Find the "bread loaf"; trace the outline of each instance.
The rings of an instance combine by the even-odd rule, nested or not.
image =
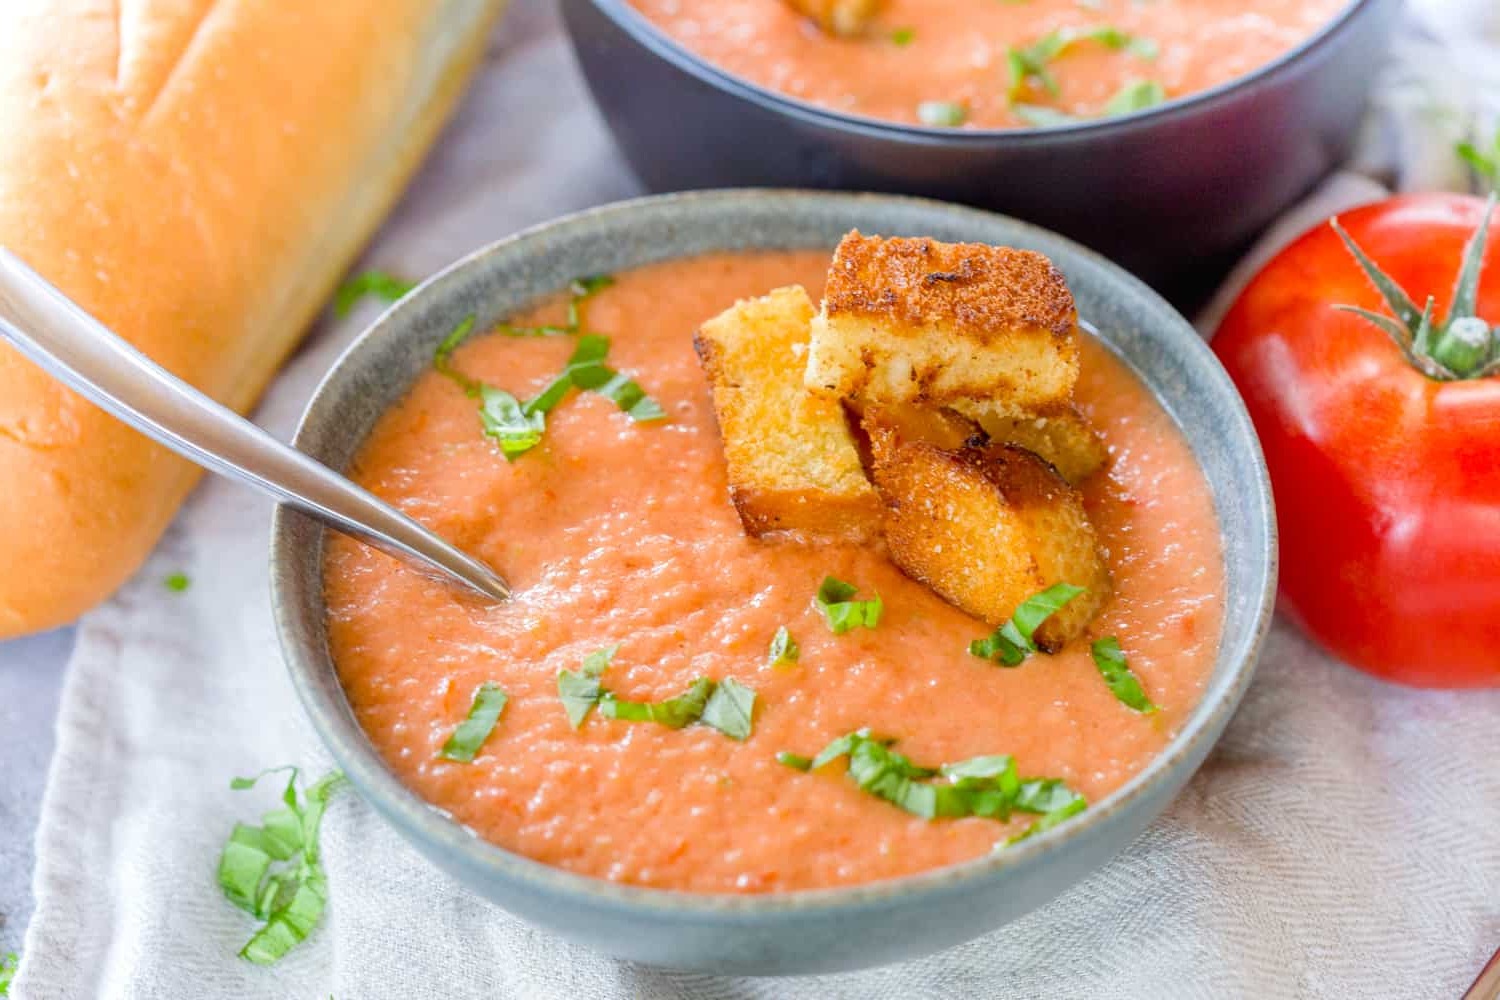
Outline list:
[[[243,411],[253,403],[390,205],[434,138],[480,54],[500,0],[388,0],[378,5],[341,0],[21,0],[7,8],[0,51],[0,241],[141,350],[220,401]],[[0,352],[0,639],[65,623],[104,598],[139,567],[195,480],[196,469],[89,405],[8,349]]]

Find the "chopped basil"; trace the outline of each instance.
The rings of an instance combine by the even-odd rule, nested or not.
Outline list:
[[[836,634],[843,634],[856,627],[875,628],[883,612],[883,602],[878,595],[871,599],[862,601],[850,600],[859,592],[857,587],[829,576],[824,579],[815,598],[816,605],[824,616],[831,630]]]
[[[1110,636],[1095,641],[1092,645],[1092,656],[1097,668],[1111,691],[1120,702],[1143,714],[1155,713],[1159,709],[1145,693],[1138,678],[1131,669],[1116,637]]]
[[[945,101],[926,101],[919,103],[917,110],[918,119],[922,124],[933,127],[957,127],[963,125],[968,117],[968,111],[965,105],[959,102]]]
[[[389,302],[395,302],[411,291],[415,284],[380,270],[370,270],[356,275],[345,281],[335,292],[333,309],[336,316],[343,317],[349,314],[357,303],[369,295]]]
[[[891,748],[891,741],[872,736],[868,730],[862,729],[836,739],[812,759],[788,752],[777,753],[776,761],[799,771],[814,771],[840,757],[848,757],[848,777],[863,791],[882,799],[910,813],[929,820],[941,817],[978,817],[1007,821],[1015,810],[1047,815],[1069,808],[1077,811],[1085,800],[1059,779],[1020,779],[1014,759],[1008,755],[986,755],[933,768],[920,766]]]
[[[1008,666],[1016,666],[1037,649],[1032,638],[1035,632],[1047,619],[1080,594],[1086,589],[1065,583],[1058,583],[1027,599],[1014,611],[1011,619],[986,638],[972,641],[969,646],[970,654]]]
[[[322,818],[331,794],[345,781],[341,773],[335,771],[324,776],[299,797],[297,790],[298,768],[275,768],[251,778],[233,778],[231,788],[241,790],[253,787],[262,776],[284,770],[290,773],[281,797],[285,807],[264,814],[261,827],[237,822],[220,856],[218,882],[230,902],[265,922],[240,951],[241,957],[260,965],[272,964],[309,934],[321,916],[327,897],[327,882],[319,858],[319,836]]]
[[[794,663],[798,660],[800,653],[798,644],[785,626],[780,626],[774,635],[769,650],[770,664],[773,668]]]
[[[633,378],[618,372],[603,363],[610,345],[609,338],[598,335],[589,334],[580,338],[579,346],[570,360],[565,373],[574,385],[585,391],[592,391],[609,399],[636,422],[659,420],[666,416],[665,412]]]
[[[1067,819],[1084,811],[1087,805],[1085,800],[1080,796],[1060,807],[1043,815],[1022,831],[1004,841],[1002,846],[1010,846],[1051,829]]]
[[[12,951],[0,957],[0,997],[8,996],[11,985],[18,968],[18,956],[16,952]]]
[[[897,46],[903,47],[912,43],[916,37],[916,33],[914,29],[909,27],[900,27],[892,30],[889,37],[892,43]]]
[[[756,694],[754,690],[732,678],[726,678],[716,686],[702,710],[700,721],[736,741],[743,741],[751,735]]]
[[[496,441],[507,461],[513,461],[540,443],[545,427],[545,415],[540,412],[530,412],[510,393],[482,383],[478,389],[480,401],[480,417],[484,434]]]
[[[568,307],[568,324],[572,331],[581,330],[583,323],[583,303],[589,298],[616,283],[612,276],[601,274],[574,279],[570,284],[571,298]]]
[[[1136,79],[1125,84],[1105,105],[1104,112],[1105,116],[1115,116],[1126,115],[1150,108],[1163,103],[1167,100],[1167,94],[1161,84],[1153,80],[1145,79]]]
[[[755,696],[754,690],[729,677],[719,684],[708,678],[697,678],[683,694],[660,702],[640,702],[620,698],[605,688],[601,678],[618,646],[612,646],[586,657],[580,672],[560,671],[558,676],[559,692],[572,727],[578,729],[596,704],[604,717],[620,721],[654,722],[677,730],[699,721],[736,740],[747,739],[751,731]]]
[[[579,671],[561,670],[558,675],[558,691],[571,726],[576,730],[583,724],[591,710],[598,704],[604,693],[601,677],[618,649],[618,645],[612,645],[586,656]]]
[[[179,572],[175,572],[168,575],[164,580],[164,585],[169,591],[180,593],[189,589],[191,583],[190,579],[185,573]]]
[[[473,330],[476,322],[475,316],[471,314],[462,319],[440,343],[434,352],[433,365],[436,370],[457,380],[467,390],[472,383],[451,368],[451,355]]]
[[[1050,107],[1021,103],[1014,103],[1011,110],[1029,124],[1035,127],[1044,128],[1073,124],[1082,120],[1074,116]]]
[[[1153,40],[1132,35],[1112,25],[1102,24],[1082,28],[1064,27],[1048,33],[1029,46],[1007,49],[1006,55],[1009,78],[1009,99],[1013,104],[1019,101],[1029,83],[1037,85],[1055,97],[1060,89],[1050,70],[1050,63],[1078,44],[1088,41],[1094,41],[1116,50],[1126,49],[1139,58],[1149,60],[1157,56],[1160,47]]]
[[[467,718],[453,731],[438,755],[447,760],[466,763],[472,762],[479,749],[492,733],[509,699],[497,683],[486,681],[476,690]]]

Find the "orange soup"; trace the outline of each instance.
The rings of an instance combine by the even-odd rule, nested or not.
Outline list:
[[[797,281],[819,296],[827,252],[709,255],[629,271],[587,302],[586,328],[612,337],[608,363],[636,378],[667,419],[637,424],[604,394],[573,392],[550,413],[542,443],[509,463],[482,433],[475,403],[451,378],[428,372],[378,424],[353,463],[353,478],[500,569],[516,589],[513,600],[491,607],[470,601],[379,553],[343,538],[330,538],[325,577],[332,653],[354,713],[387,764],[416,792],[492,843],[570,871],[630,884],[714,893],[759,893],[857,884],[978,858],[1027,826],[1032,816],[924,820],[864,792],[834,766],[806,774],[777,762],[783,750],[811,757],[833,739],[862,727],[898,739],[897,749],[922,765],[1011,753],[1022,775],[1056,776],[1094,803],[1139,772],[1168,742],[1196,705],[1217,653],[1224,588],[1219,536],[1208,487],[1184,440],[1141,383],[1104,349],[1086,338],[1077,400],[1109,445],[1111,466],[1084,485],[1084,497],[1114,573],[1115,594],[1085,638],[1009,670],[968,653],[968,643],[992,631],[900,573],[877,546],[747,538],[727,495],[725,465],[706,382],[691,345],[696,325],[742,298]],[[752,733],[741,743],[704,724],[677,728],[592,714],[575,730],[560,698],[558,674],[610,645],[618,648],[601,681],[621,698],[651,702],[681,694],[696,678],[735,679],[757,692]],[[463,376],[530,398],[560,372],[577,345],[577,337],[488,335],[465,342],[450,363]],[[828,574],[883,599],[878,625],[834,635],[813,599]],[[499,722],[469,764],[442,758],[442,750],[486,681],[509,695]],[[1142,715],[1116,700],[1091,657],[1089,638],[1116,635],[1158,713]],[[767,649],[784,626],[801,650],[795,662],[773,665]],[[519,322],[563,323],[561,300]]]
[[[1253,71],[1301,43],[1349,5],[1350,0],[887,0],[862,32],[845,38],[826,35],[783,0],[630,0],[636,8],[675,41],[714,64],[754,84],[845,113],[896,122],[987,128],[1045,125],[1127,112],[1210,88]]]

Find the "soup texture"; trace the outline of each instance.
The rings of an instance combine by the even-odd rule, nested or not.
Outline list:
[[[1083,640],[1009,670],[969,654],[968,643],[991,630],[900,573],[875,546],[748,539],[727,496],[724,461],[705,379],[690,343],[697,324],[741,298],[797,281],[819,296],[827,252],[708,255],[629,271],[587,302],[586,328],[612,337],[609,364],[634,376],[668,419],[636,424],[603,394],[574,392],[551,412],[541,445],[508,463],[481,430],[476,403],[451,379],[430,371],[379,421],[351,468],[356,481],[499,568],[516,588],[513,600],[493,606],[472,601],[377,552],[341,537],[330,537],[325,566],[331,650],[354,713],[385,761],[408,786],[487,840],[550,865],[620,883],[713,893],[763,893],[865,883],[977,858],[1033,819],[920,819],[862,791],[836,767],[805,774],[776,762],[778,751],[812,756],[832,739],[864,726],[898,740],[897,749],[926,765],[997,753],[1015,755],[1021,774],[1058,777],[1096,803],[1158,755],[1196,705],[1215,658],[1222,618],[1223,569],[1210,491],[1185,441],[1139,381],[1105,349],[1086,338],[1077,400],[1109,445],[1112,464],[1082,490],[1114,575],[1116,591],[1090,635],[1116,635],[1159,713],[1143,716],[1113,697]],[[758,693],[752,734],[740,743],[703,724],[677,729],[592,715],[575,731],[559,698],[558,673],[617,643],[603,682],[621,698],[649,701],[677,696],[697,677],[734,678]],[[464,375],[529,399],[561,371],[577,344],[576,336],[515,337],[489,333],[464,343],[450,363]],[[441,758],[440,752],[484,682],[497,683],[510,697],[499,722],[470,764]],[[828,574],[882,597],[885,612],[876,626],[834,635],[813,599]],[[767,649],[783,625],[801,648],[797,661],[773,666]],[[562,299],[517,322],[562,323]]]
[[[863,32],[846,38],[828,35],[782,0],[630,0],[640,12],[676,42],[733,75],[774,91],[842,112],[894,122],[991,128],[1045,125],[1122,113],[1208,89],[1249,73],[1305,41],[1349,4],[1349,0],[1006,0],[886,0]],[[1026,59],[1015,70],[1011,52]]]

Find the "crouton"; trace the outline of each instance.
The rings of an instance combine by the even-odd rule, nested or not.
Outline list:
[[[727,461],[730,497],[749,535],[791,530],[856,541],[878,537],[882,507],[866,476],[841,403],[808,393],[802,381],[813,304],[802,287],[786,287],[759,298],[742,301],[703,324],[693,342],[708,379]]]
[[[1014,412],[991,402],[956,401],[951,405],[957,413],[975,422],[993,442],[1017,446],[1035,454],[1054,466],[1068,483],[1076,486],[1102,469],[1109,459],[1107,446],[1074,405],[1069,403],[1041,412]]]
[[[880,5],[880,0],[785,0],[790,7],[812,19],[826,33],[838,36],[851,36],[860,34],[868,27]]]
[[[1087,588],[1037,629],[1033,639],[1042,650],[1055,651],[1083,632],[1111,593],[1110,577],[1079,495],[1049,465],[1028,451],[1007,445],[945,449],[923,441],[902,440],[899,430],[870,421],[874,481],[886,506],[885,535],[891,558],[902,570],[960,608],[996,627],[1006,622],[1025,599],[1061,581]]]
[[[947,244],[928,239],[866,237],[854,230],[842,239],[831,264],[822,310],[814,320],[806,379],[808,388],[823,395],[875,404],[911,403],[942,404],[955,399],[988,399],[1015,410],[1041,409],[1070,400],[1080,367],[1075,303],[1060,272],[1040,253],[976,244]]]

